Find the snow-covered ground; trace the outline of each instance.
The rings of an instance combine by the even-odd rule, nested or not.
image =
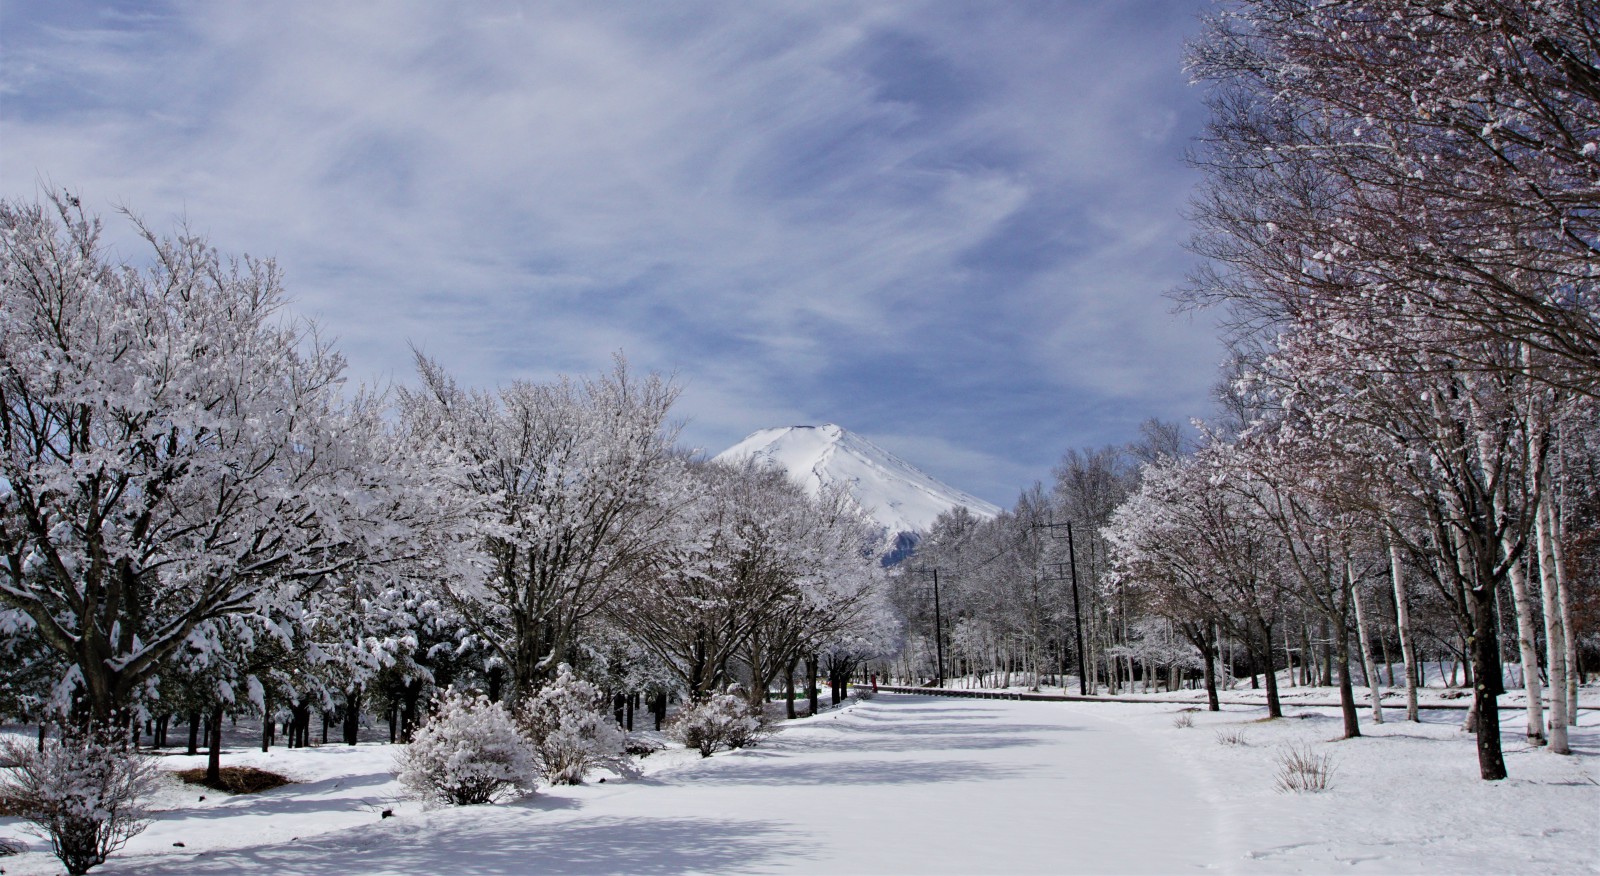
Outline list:
[[[1600,714],[1587,710],[1573,738],[1576,757],[1559,757],[1521,744],[1517,711],[1506,714],[1508,781],[1478,781],[1472,739],[1458,730],[1459,712],[1425,712],[1424,723],[1367,724],[1362,739],[1341,741],[1335,710],[1291,705],[1284,721],[1262,722],[1263,708],[1248,704],[1209,714],[1178,703],[1055,703],[886,695],[794,723],[759,748],[703,759],[678,749],[648,757],[642,778],[544,790],[529,800],[495,806],[431,810],[397,800],[388,771],[393,748],[381,744],[228,753],[227,763],[259,765],[288,774],[301,784],[235,799],[175,784],[166,790],[158,822],[98,872],[119,874],[598,873],[760,872],[907,873],[1174,873],[1200,869],[1246,873],[1600,873]],[[1334,756],[1333,788],[1318,795],[1274,791],[1275,756],[1292,741]],[[12,876],[61,872],[46,852],[0,859],[0,870]],[[15,820],[0,820],[0,836],[19,836]],[[200,760],[179,756],[164,759],[176,769]]]

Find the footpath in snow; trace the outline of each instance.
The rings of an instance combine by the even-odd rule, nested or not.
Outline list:
[[[1263,723],[1259,707],[1239,706],[1213,715],[1173,703],[1046,703],[885,694],[871,701],[793,723],[759,748],[702,759],[681,749],[652,755],[641,778],[543,790],[532,799],[495,806],[431,810],[394,799],[398,788],[387,773],[394,748],[381,745],[229,753],[228,763],[266,765],[302,782],[262,794],[235,798],[173,785],[157,823],[97,872],[112,874],[436,874],[767,872],[890,873],[1413,873],[1600,873],[1600,786],[1593,782],[1600,741],[1592,711],[1573,738],[1580,755],[1566,759],[1520,746],[1508,715],[1508,782],[1477,781],[1471,739],[1457,730],[1451,713],[1432,714],[1424,724],[1387,723],[1360,740],[1336,741],[1338,721],[1332,710],[1292,708],[1286,720]],[[1334,755],[1334,787],[1321,794],[1282,794],[1273,789],[1274,755],[1291,741]],[[61,872],[49,855],[36,851],[0,862],[7,875]],[[17,822],[0,818],[0,834],[17,836]],[[168,757],[171,768],[188,766],[189,757]]]

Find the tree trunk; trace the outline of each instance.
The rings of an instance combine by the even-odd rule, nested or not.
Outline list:
[[[273,740],[273,733],[274,723],[272,716],[270,699],[263,698],[263,710],[261,752],[267,753]]]
[[[346,745],[353,746],[357,744],[360,724],[361,687],[357,685],[347,691],[343,720],[343,740]]]
[[[1214,712],[1220,711],[1220,703],[1218,694],[1215,668],[1216,660],[1216,651],[1215,646],[1208,643],[1208,647],[1203,649],[1203,661],[1204,681],[1208,704],[1208,710]]]
[[[820,712],[819,671],[819,659],[813,655],[806,658],[805,662],[807,683],[807,693],[811,716]]]
[[[1292,689],[1296,684],[1296,671],[1291,638],[1291,625],[1285,622],[1283,628],[1283,640],[1285,647],[1287,678],[1288,684]]]
[[[795,704],[796,698],[796,692],[794,678],[796,666],[792,659],[788,664],[785,676],[785,687],[786,717],[793,720],[798,717]]]
[[[1522,666],[1522,679],[1527,698],[1526,719],[1526,735],[1529,743],[1543,746],[1546,742],[1543,729],[1542,696],[1533,612],[1527,588],[1527,581],[1523,565],[1519,562],[1511,565],[1508,576],[1513,597],[1519,658]],[[1514,546],[1507,544],[1504,548],[1509,552]]]
[[[1558,754],[1571,754],[1568,740],[1567,653],[1566,644],[1568,637],[1564,628],[1560,597],[1560,589],[1551,540],[1551,528],[1549,524],[1550,498],[1548,489],[1544,489],[1535,516],[1535,536],[1538,552],[1551,698],[1549,729],[1549,751]]]
[[[407,679],[403,687],[402,708],[400,716],[400,726],[399,731],[400,741],[409,743],[413,733],[419,724],[419,710],[420,700],[423,688],[423,681],[419,678]]]
[[[1391,539],[1388,546],[1392,582],[1396,611],[1396,622],[1401,648],[1407,682],[1406,689],[1407,704],[1406,721],[1420,722],[1418,703],[1418,668],[1415,649],[1411,639],[1408,599],[1397,544]]]
[[[1337,621],[1335,658],[1338,665],[1338,678],[1341,713],[1343,724],[1343,738],[1355,738],[1361,735],[1356,705],[1355,705],[1350,667],[1348,619],[1341,617]]]
[[[1330,687],[1334,686],[1333,663],[1333,655],[1331,639],[1331,634],[1321,635],[1321,641],[1318,646],[1321,658],[1320,669],[1321,676],[1320,681],[1320,687]],[[1326,625],[1325,619],[1318,623]]]
[[[1283,717],[1281,702],[1273,660],[1273,654],[1272,631],[1270,625],[1263,625],[1261,631],[1261,643],[1264,647],[1263,661],[1269,718],[1279,718]]]
[[[1501,745],[1498,704],[1498,696],[1503,692],[1498,640],[1496,633],[1493,590],[1473,588],[1468,590],[1473,626],[1473,635],[1470,642],[1472,670],[1475,682],[1474,697],[1477,743],[1481,778],[1485,780],[1501,780],[1507,776]]]
[[[206,784],[211,787],[220,787],[220,772],[221,736],[224,713],[224,707],[218,704],[212,711],[209,724],[209,748],[205,779]]]
[[[202,719],[200,711],[194,710],[189,713],[189,728],[187,749],[186,753],[192,756],[198,754],[200,741],[200,731]]]
[[[1358,641],[1368,682],[1370,701],[1374,723],[1383,724],[1383,716],[1381,700],[1381,679],[1378,675],[1372,654],[1363,605],[1362,595],[1355,580],[1353,567],[1347,562],[1346,568],[1358,633]]]
[[[289,736],[289,748],[300,748],[309,747],[309,732],[311,712],[311,705],[305,701],[291,705],[291,714]]]
[[[1565,649],[1567,664],[1567,713],[1569,726],[1578,726],[1578,695],[1581,682],[1576,630],[1574,625],[1571,592],[1567,578],[1564,554],[1564,544],[1561,509],[1553,496],[1547,511],[1551,557],[1559,596],[1560,612],[1565,639]]]

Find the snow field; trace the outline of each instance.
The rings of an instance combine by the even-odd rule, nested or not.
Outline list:
[[[1526,718],[1521,710],[1502,710],[1502,734],[1510,779],[1488,783],[1478,778],[1474,736],[1460,731],[1463,711],[1422,711],[1420,724],[1403,721],[1404,711],[1386,710],[1386,724],[1374,725],[1366,708],[1360,712],[1362,737],[1344,741],[1337,709],[1302,707],[1286,701],[1284,720],[1266,721],[1264,706],[1224,706],[1222,712],[1187,711],[1192,727],[1174,726],[1182,707],[1118,703],[1070,703],[1061,707],[1119,723],[1182,765],[1199,784],[1206,804],[1215,816],[1224,853],[1214,866],[1228,873],[1344,873],[1539,874],[1600,873],[1600,713],[1582,711],[1580,727],[1572,728],[1573,757],[1561,757],[1527,745],[1521,732]],[[1321,793],[1287,794],[1275,789],[1276,757],[1290,744],[1332,756],[1332,787]],[[1218,737],[1242,736],[1243,744],[1227,744]]]
[[[1472,738],[1457,729],[1460,712],[1424,712],[1424,723],[1363,724],[1364,738],[1340,741],[1336,710],[1289,705],[1285,720],[1262,723],[1260,706],[1186,712],[1193,726],[1178,728],[1179,703],[1045,703],[882,694],[873,700],[791,723],[762,747],[706,758],[675,748],[644,759],[638,780],[594,773],[585,786],[545,788],[532,798],[503,805],[432,809],[397,799],[390,745],[229,752],[224,763],[274,768],[301,784],[238,798],[172,782],[163,792],[157,822],[96,873],[405,874],[786,872],[871,873],[1333,873],[1591,873],[1600,871],[1599,715],[1588,711],[1573,735],[1574,757],[1557,757],[1521,744],[1519,711],[1504,715],[1510,780],[1494,783],[1477,780]],[[1320,794],[1284,794],[1273,789],[1274,757],[1291,742],[1334,756],[1333,787]],[[61,872],[46,851],[0,860],[7,876]],[[203,760],[175,755],[162,764],[175,770]],[[0,836],[19,836],[16,820],[0,818]],[[1245,745],[1222,745],[1218,732],[1243,734]]]

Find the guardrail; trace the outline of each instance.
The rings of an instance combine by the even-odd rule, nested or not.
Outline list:
[[[892,686],[879,684],[876,689],[881,692],[965,698],[1035,701],[1070,702],[1109,702],[1205,706],[1205,701],[1168,700],[1115,696],[1090,696],[995,690]],[[1470,709],[1470,700],[1459,703],[1418,703],[1420,710],[1453,710],[1464,711]],[[1341,707],[1338,701],[1310,701],[1282,698],[1283,706]],[[1264,701],[1219,699],[1219,704],[1242,706],[1266,706]],[[1405,702],[1395,703],[1385,701],[1382,706],[1387,710],[1405,710]],[[1580,710],[1592,711],[1600,709],[1599,705],[1579,705]],[[1502,704],[1501,709],[1521,710],[1522,706],[1514,704]],[[1359,709],[1370,709],[1370,704],[1363,699],[1356,702]],[[853,683],[856,687],[865,686]]]

